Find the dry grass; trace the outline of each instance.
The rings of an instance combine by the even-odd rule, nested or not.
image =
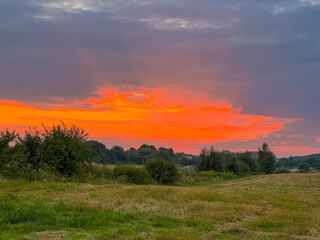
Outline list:
[[[143,232],[116,235],[116,239],[151,239],[155,238],[164,239],[298,239],[320,239],[320,174],[316,173],[309,174],[286,174],[254,176],[201,187],[187,187],[146,185],[142,186],[114,184],[98,185],[70,183],[52,183],[0,182],[0,198],[9,194],[21,199],[27,198],[32,199],[42,198],[52,202],[63,201],[66,205],[74,207],[87,206],[96,211],[101,211],[105,209],[111,209],[123,213],[131,213],[143,216],[162,216],[163,218],[174,219],[185,222],[189,221],[203,223],[203,229],[198,226],[194,228],[190,225],[185,225],[171,235],[169,231],[161,235],[156,226]],[[60,239],[68,238],[65,229],[60,229],[64,235]],[[41,231],[37,236],[42,235]],[[98,232],[93,234],[103,234]]]

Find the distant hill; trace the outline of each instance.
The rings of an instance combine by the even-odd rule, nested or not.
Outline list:
[[[320,160],[320,153],[316,154],[314,154],[303,156],[295,156],[288,158],[295,161],[297,161],[306,160],[310,158],[311,158],[315,159]]]

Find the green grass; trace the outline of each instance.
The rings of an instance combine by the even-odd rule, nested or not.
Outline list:
[[[316,239],[320,238],[320,173],[311,174],[284,174],[253,176],[239,179],[215,181],[202,186],[166,186],[144,185],[70,183],[12,181],[0,180],[0,239]]]

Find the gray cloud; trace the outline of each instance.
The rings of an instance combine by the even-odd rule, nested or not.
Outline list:
[[[318,103],[320,86],[320,2],[316,0],[231,0],[176,1],[164,0],[159,1],[141,0],[84,0],[80,1],[62,0],[26,0],[22,1],[0,0],[0,99],[50,102],[57,98],[67,101],[88,98],[97,88],[110,84],[129,84],[156,87],[163,85],[180,84],[208,92],[214,98],[227,98],[243,108],[245,113],[305,119],[297,127],[299,131],[312,134],[311,139],[320,136],[320,132],[310,132],[309,128],[315,129],[320,119],[320,115]]]

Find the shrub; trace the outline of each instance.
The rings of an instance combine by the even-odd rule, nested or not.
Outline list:
[[[149,183],[151,179],[150,178],[148,171],[143,168],[139,168],[130,166],[126,166],[122,165],[124,166],[119,166],[114,169],[114,173],[116,177],[124,177],[125,181],[135,184],[145,184]]]
[[[179,174],[177,168],[173,163],[166,160],[162,158],[154,158],[147,161],[145,167],[146,169],[149,173],[152,179],[161,184],[165,184],[169,185],[173,184],[178,180],[179,176]]]
[[[309,172],[310,169],[308,164],[306,163],[301,163],[298,168],[300,173],[305,173]]]
[[[80,128],[73,125],[69,128],[62,122],[61,124],[55,125],[51,127],[47,127],[43,126],[44,130],[43,134],[43,141],[41,149],[41,154],[44,162],[55,169],[60,174],[68,176],[74,176],[84,172],[88,162],[90,162],[92,158],[92,151],[87,142],[86,144],[87,133]]]

